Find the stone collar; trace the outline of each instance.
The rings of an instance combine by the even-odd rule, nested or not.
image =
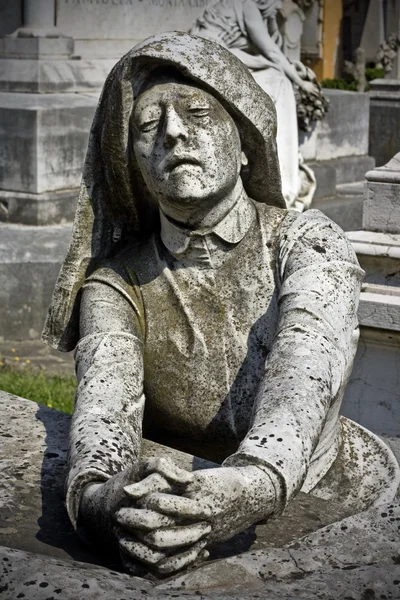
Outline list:
[[[178,257],[184,254],[191,254],[190,247],[192,246],[197,248],[200,241],[205,243],[209,247],[215,245],[206,243],[213,235],[230,244],[237,244],[243,239],[250,227],[255,217],[256,212],[253,204],[244,192],[238,201],[223,219],[212,228],[205,230],[190,230],[180,226],[173,222],[160,210],[161,228],[161,239],[163,243],[173,256]]]

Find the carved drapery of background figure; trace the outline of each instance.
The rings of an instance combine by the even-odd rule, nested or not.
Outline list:
[[[215,4],[207,9],[191,30],[193,34],[215,41],[226,47],[243,61],[252,72],[256,81],[273,99],[277,110],[278,130],[277,136],[278,152],[282,177],[282,188],[287,205],[301,211],[310,207],[316,186],[315,178],[311,169],[304,164],[298,149],[297,126],[309,131],[312,121],[322,119],[327,109],[327,102],[322,94],[313,72],[299,61],[291,63],[282,52],[283,39],[278,26],[277,14],[283,3],[279,0],[220,0]]]

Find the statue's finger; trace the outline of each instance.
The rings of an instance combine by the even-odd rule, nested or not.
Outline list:
[[[159,562],[156,566],[157,570],[162,574],[167,574],[175,572],[180,570],[188,566],[193,563],[198,559],[200,552],[202,552],[205,547],[207,543],[204,539],[195,544],[185,552],[172,556],[165,558]]]
[[[145,462],[142,466],[142,471],[143,475],[147,475],[151,473],[159,473],[169,481],[176,484],[185,485],[191,483],[194,479],[193,473],[181,468],[169,457],[152,457]]]
[[[150,510],[125,507],[118,510],[115,514],[115,519],[119,525],[129,530],[135,530],[137,529],[149,531],[163,527],[170,527],[176,525],[176,520],[172,517],[158,513],[158,512]]]
[[[149,565],[155,565],[166,557],[166,553],[154,549],[134,538],[129,536],[121,536],[119,539],[119,544],[120,550],[131,557]]]
[[[156,511],[168,515],[187,519],[208,520],[212,515],[211,507],[202,500],[183,497],[170,494],[158,493],[152,493],[140,500],[140,505],[144,508]]]
[[[140,540],[156,549],[165,550],[192,545],[211,532],[212,528],[210,524],[205,522],[201,522],[190,525],[170,528],[160,529],[145,534],[138,532],[138,536]]]
[[[138,499],[152,492],[167,492],[172,491],[172,487],[170,483],[162,476],[158,473],[152,473],[140,481],[136,483],[127,485],[123,488],[126,495],[134,499]]]

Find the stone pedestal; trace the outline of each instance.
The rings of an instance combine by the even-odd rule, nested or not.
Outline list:
[[[375,158],[377,166],[381,166],[387,163],[400,147],[400,79],[377,79],[370,82],[371,90],[369,93],[370,97],[370,117],[369,140],[369,154]]]
[[[363,230],[350,232],[348,236],[357,254],[361,267],[366,271],[365,280],[360,298],[359,317],[361,328],[361,339],[352,375],[345,395],[344,414],[377,432],[400,436],[400,392],[398,381],[400,370],[400,152],[386,165],[368,172],[366,176],[363,209]]]
[[[70,222],[73,218],[90,127],[97,102],[97,97],[107,75],[116,60],[83,61],[76,57],[73,38],[65,34],[56,24],[56,0],[24,0],[22,13],[23,21],[13,33],[0,38],[0,221],[28,225],[49,225]]]
[[[310,133],[300,132],[300,150],[305,160],[313,169],[317,180],[317,187],[312,206],[321,210],[345,230],[361,228],[362,221],[363,185],[364,173],[375,165],[374,158],[368,155],[369,117],[369,94],[327,89],[323,91],[329,100],[329,110],[323,121],[317,123]]]

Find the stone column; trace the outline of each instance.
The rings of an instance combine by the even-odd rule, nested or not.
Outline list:
[[[370,2],[362,36],[360,46],[364,49],[366,62],[374,62],[380,44],[384,42],[385,35],[384,30],[384,19],[383,0],[370,0]]]
[[[24,0],[23,7],[23,26],[15,31],[11,37],[42,37],[49,38],[62,37],[62,33],[55,27],[55,0]]]

